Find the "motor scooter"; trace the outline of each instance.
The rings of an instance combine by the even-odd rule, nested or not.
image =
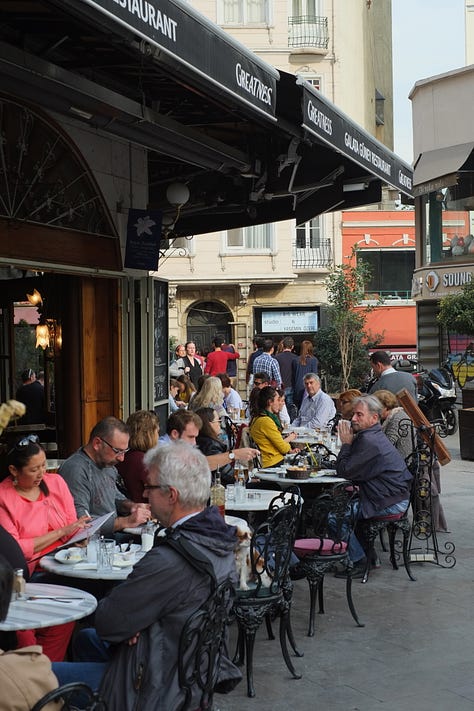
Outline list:
[[[449,369],[443,366],[427,371],[423,369],[417,364],[417,371],[412,372],[417,381],[419,398],[417,405],[431,423],[435,425],[441,438],[454,434],[458,427],[458,419],[455,405],[456,399],[456,393],[453,376]]]

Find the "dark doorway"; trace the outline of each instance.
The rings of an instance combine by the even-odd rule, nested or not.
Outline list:
[[[195,341],[198,352],[205,356],[212,348],[212,339],[217,335],[222,336],[225,342],[229,343],[231,336],[231,326],[228,324],[233,321],[232,313],[222,304],[217,302],[199,302],[190,309],[187,319],[187,341]]]

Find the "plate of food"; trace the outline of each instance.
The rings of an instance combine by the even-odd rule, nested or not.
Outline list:
[[[74,565],[81,562],[83,559],[83,554],[85,551],[85,549],[72,547],[74,548],[62,549],[56,552],[54,556],[55,560],[63,564],[68,565]]]
[[[135,554],[125,553],[116,553],[113,558],[113,567],[117,567],[121,568],[130,567],[134,565],[135,559]]]

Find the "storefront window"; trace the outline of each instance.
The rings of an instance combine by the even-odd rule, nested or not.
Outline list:
[[[425,264],[435,264],[441,262],[457,262],[474,261],[474,208],[474,198],[462,198],[454,199],[449,187],[429,194],[424,200],[425,234],[423,260]]]

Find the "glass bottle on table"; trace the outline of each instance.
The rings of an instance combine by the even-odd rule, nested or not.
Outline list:
[[[222,485],[220,472],[221,471],[217,470],[214,481],[211,486],[210,493],[210,501],[211,505],[217,506],[220,514],[224,517],[225,515],[225,487]]]
[[[14,570],[14,577],[12,589],[12,600],[22,599],[25,595],[25,579],[23,573],[23,569],[19,568]]]
[[[246,489],[246,468],[244,463],[240,460],[236,460],[234,470],[234,474],[236,482],[235,498],[237,503],[245,501]]]

